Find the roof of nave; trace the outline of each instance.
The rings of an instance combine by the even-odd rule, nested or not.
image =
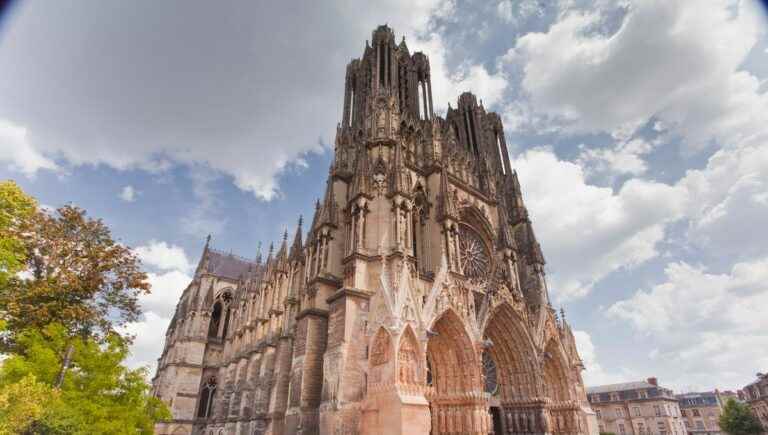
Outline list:
[[[231,253],[226,253],[212,249],[208,251],[208,262],[206,272],[221,277],[236,280],[257,268],[258,264],[254,261],[237,256]]]
[[[588,387],[586,392],[590,394],[601,393],[606,393],[624,391],[634,390],[638,389],[657,388],[657,386],[651,384],[645,381],[638,381],[634,382],[630,382],[611,384],[598,386]]]

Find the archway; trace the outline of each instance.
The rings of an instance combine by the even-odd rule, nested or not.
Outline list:
[[[507,303],[502,303],[492,313],[485,329],[484,336],[486,343],[485,352],[494,364],[496,379],[496,389],[490,402],[496,408],[490,410],[496,421],[494,433],[546,432],[542,427],[547,425],[544,407],[539,386],[539,373],[535,347],[526,327],[524,319]]]
[[[428,367],[427,380],[431,387],[428,397],[430,405],[433,435],[453,433],[470,434],[487,434],[490,430],[490,419],[487,408],[487,395],[483,394],[483,383],[480,357],[460,317],[453,310],[447,310],[433,325],[427,347],[427,361]]]

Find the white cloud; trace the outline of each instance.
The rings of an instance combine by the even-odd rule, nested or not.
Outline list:
[[[153,312],[149,312],[144,314],[144,319],[139,322],[130,323],[123,328],[121,332],[134,336],[133,342],[131,346],[131,353],[125,362],[127,366],[131,368],[148,367],[150,377],[154,374],[157,361],[162,352],[164,343],[164,334],[170,321],[170,317],[163,317],[158,315]]]
[[[695,200],[691,201],[688,213],[691,219],[689,225],[688,236],[695,245],[721,256],[726,255],[733,258],[749,258],[765,253],[768,245],[768,233],[758,230],[768,219],[768,205],[765,200],[768,189],[768,148],[761,140],[754,144],[744,143],[739,146],[720,150],[710,158],[706,167],[700,170],[690,170],[680,182]]]
[[[588,184],[582,167],[575,163],[559,160],[551,150],[540,148],[528,151],[513,158],[512,165],[519,173],[525,200],[530,212],[535,230],[547,257],[552,293],[561,300],[584,296],[589,293],[593,285],[615,270],[634,267],[658,255],[657,244],[664,238],[664,225],[681,217],[687,197],[685,190],[660,183],[635,179],[628,180],[616,193],[610,188]],[[557,174],[548,177],[541,174]]]
[[[589,333],[581,330],[574,330],[573,332],[579,354],[586,370],[582,373],[585,386],[592,386],[622,382],[628,379],[633,379],[634,375],[632,371],[625,369],[615,372],[607,372],[598,360],[597,355],[596,348]]]
[[[36,150],[29,140],[26,128],[15,124],[7,120],[0,119],[0,162],[5,162],[9,165],[11,169],[21,172],[28,176],[33,176],[39,169],[57,170],[58,168],[54,162]]]
[[[397,38],[407,34],[409,44],[418,45],[421,36],[442,50],[442,43],[429,36],[432,16],[445,17],[454,12],[454,3],[435,0],[393,0],[353,8],[345,1],[306,4],[300,15],[283,3],[257,4],[247,3],[220,8],[205,4],[186,7],[182,16],[174,5],[138,7],[134,12],[135,20],[114,20],[124,13],[119,5],[57,7],[27,6],[16,16],[0,49],[0,64],[15,66],[0,70],[0,83],[14,83],[0,88],[0,113],[11,113],[35,133],[35,143],[24,148],[26,152],[3,145],[1,158],[24,162],[23,169],[30,171],[53,164],[40,156],[53,155],[70,165],[102,164],[119,169],[162,170],[173,165],[202,165],[230,178],[237,187],[267,201],[279,194],[278,175],[290,164],[309,152],[323,151],[320,141],[331,144],[340,115],[346,62],[361,55],[372,30],[385,21],[397,32]],[[489,104],[496,96],[500,80],[476,65],[465,65],[451,81],[478,87]],[[444,52],[427,52],[434,60],[434,87],[450,89],[441,79],[452,74],[440,73]],[[445,105],[444,93],[436,92],[436,106]],[[216,28],[214,32],[199,32],[203,28]],[[56,48],[44,42],[56,39]],[[115,25],[105,27],[98,24],[107,21]]]
[[[768,304],[768,257],[735,264],[728,273],[711,273],[701,267],[681,262],[670,263],[665,269],[665,281],[647,290],[639,290],[629,298],[615,303],[606,311],[607,317],[626,322],[641,334],[648,336],[658,344],[657,358],[667,361],[684,381],[709,388],[718,386],[737,387],[748,382],[752,374],[768,365],[768,356],[763,349],[767,339],[768,321],[764,309]],[[719,379],[712,379],[712,373],[720,373]]]
[[[132,202],[136,199],[137,193],[134,188],[130,185],[127,185],[123,187],[119,196],[123,201],[128,202]]]
[[[447,49],[441,36],[437,33],[430,33],[423,38],[409,43],[409,48],[412,52],[422,51],[429,56],[433,99],[435,111],[444,111],[450,102],[454,107],[459,95],[464,92],[470,91],[483,101],[484,106],[488,108],[500,101],[503,92],[507,85],[507,78],[500,72],[491,75],[484,66],[465,63],[451,74],[446,63]]]
[[[156,362],[162,351],[164,341],[163,337],[176,306],[183,292],[193,278],[188,274],[192,267],[187,258],[182,248],[162,242],[151,240],[147,245],[134,248],[137,254],[143,262],[164,272],[159,273],[148,273],[148,280],[151,287],[151,293],[140,295],[139,302],[143,315],[140,321],[126,325],[122,332],[136,336],[131,346],[131,355],[126,362],[128,366],[134,368],[144,366],[150,367],[150,375],[154,373]]]
[[[189,271],[193,266],[190,262],[184,251],[181,247],[174,245],[170,245],[163,241],[150,240],[148,244],[136,247],[134,250],[142,262],[150,266],[163,270],[170,270]]]
[[[611,175],[621,175],[625,174],[634,175],[641,175],[647,171],[647,164],[643,157],[651,152],[653,148],[652,144],[642,139],[637,138],[624,142],[619,142],[615,147],[599,148],[592,148],[582,147],[582,151],[577,160],[579,164],[583,166],[590,175],[605,173]]]
[[[188,286],[192,279],[192,277],[178,270],[174,270],[167,272],[158,274],[152,273],[148,273],[148,280],[151,286],[151,294],[141,296],[140,301],[143,312],[152,312],[165,317],[171,317],[184,289]]]
[[[745,71],[737,70],[764,30],[755,2],[714,1],[703,9],[695,2],[674,2],[654,0],[632,2],[621,26],[614,34],[608,35],[595,31],[603,24],[604,17],[597,11],[573,11],[566,13],[544,33],[529,33],[520,38],[506,57],[508,62],[523,65],[522,86],[531,100],[533,110],[557,119],[571,131],[612,131],[640,126],[655,116],[674,133],[681,135],[690,147],[699,148],[707,145],[712,138],[726,144],[763,132],[768,119],[768,97],[758,92],[759,80]]]

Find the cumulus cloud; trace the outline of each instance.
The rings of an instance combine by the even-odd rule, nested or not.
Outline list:
[[[134,188],[130,185],[128,185],[123,187],[121,191],[119,196],[123,201],[128,202],[133,202],[136,198],[137,193]]]
[[[447,65],[447,49],[443,39],[440,34],[435,32],[409,43],[409,49],[413,51],[421,51],[429,56],[432,79],[433,102],[437,111],[445,111],[449,103],[454,105],[461,93],[470,91],[480,98],[487,109],[499,102],[508,83],[506,77],[500,72],[492,74],[484,66],[468,63],[461,64],[455,71],[451,72]]]
[[[704,9],[694,2],[673,2],[655,0],[629,3],[628,12],[615,32],[600,32],[606,19],[600,10],[572,10],[567,12],[544,33],[529,33],[518,39],[506,57],[509,63],[521,65],[523,71],[522,86],[530,99],[533,110],[560,121],[567,131],[612,131],[640,126],[655,115],[673,132],[680,135],[690,147],[701,148],[714,139],[722,143],[734,142],[761,132],[768,121],[768,97],[759,91],[759,80],[748,72],[738,69],[764,30],[756,2],[713,1]]]
[[[170,245],[164,241],[150,240],[146,245],[138,246],[134,250],[142,262],[157,269],[166,270],[170,270],[174,269],[182,271],[188,271],[193,267],[182,247],[174,245]]]
[[[761,140],[754,143],[743,143],[736,147],[721,149],[710,158],[705,168],[689,171],[679,184],[685,188],[696,200],[691,202],[688,214],[690,218],[688,237],[693,244],[720,256],[725,255],[738,259],[751,258],[765,253],[768,242],[768,233],[758,230],[768,219],[768,205],[766,199],[768,188],[768,148]]]
[[[163,342],[162,337],[173,314],[176,306],[185,288],[192,280],[190,273],[193,266],[182,248],[162,241],[150,240],[147,244],[133,249],[144,264],[161,272],[148,272],[148,281],[151,287],[151,293],[140,295],[139,303],[143,313],[142,320],[126,325],[123,332],[135,336],[127,363],[131,367],[148,366],[153,374],[156,360],[162,352]]]
[[[573,332],[579,354],[584,364],[585,370],[583,374],[584,385],[591,386],[622,382],[632,378],[636,375],[630,370],[626,369],[618,370],[614,372],[606,370],[600,363],[597,356],[596,347],[593,343],[591,336],[587,331],[579,330],[574,330]]]
[[[386,21],[399,35],[407,35],[411,47],[425,46],[432,59],[436,106],[445,107],[451,87],[474,88],[491,104],[497,99],[504,80],[479,65],[467,64],[452,72],[445,67],[445,48],[441,39],[430,31],[432,16],[444,17],[454,12],[454,2],[392,0],[355,8],[343,1],[306,4],[299,15],[288,4],[243,2],[217,8],[205,3],[185,4],[181,15],[177,5],[138,4],[129,9],[118,3],[45,7],[34,3],[19,6],[0,49],[0,64],[14,66],[0,70],[0,114],[11,113],[36,133],[34,146],[0,148],[0,158],[7,159],[10,152],[27,172],[53,165],[42,156],[55,154],[71,165],[102,164],[119,169],[138,168],[157,172],[175,164],[205,166],[228,177],[238,187],[268,201],[280,192],[276,176],[305,153],[322,151],[318,139],[331,144],[340,115],[345,63],[361,54],[372,29]],[[54,46],[43,41],[58,41]],[[214,28],[215,32],[199,31]]]
[[[700,266],[691,265],[684,262],[672,262],[665,268],[665,281],[647,290],[638,290],[629,298],[615,303],[609,307],[606,313],[609,318],[627,322],[639,333],[651,337],[659,346],[657,357],[668,361],[688,383],[692,382],[705,388],[714,388],[713,383],[736,386],[747,381],[752,374],[768,365],[768,358],[762,344],[767,338],[768,320],[763,309],[768,305],[768,257],[735,264],[727,273],[713,273]],[[722,374],[719,379],[712,379],[712,373]]]
[[[0,119],[0,162],[4,162],[13,170],[18,171],[28,176],[33,176],[37,171],[42,169],[55,170],[58,168],[54,161],[46,157],[35,148],[29,140],[26,128],[15,124],[7,120]]]
[[[646,172],[648,167],[644,157],[653,150],[653,145],[649,142],[640,138],[636,138],[629,141],[620,142],[613,147],[597,148],[589,148],[582,145],[582,150],[577,161],[590,175],[601,174],[605,174],[613,176],[618,175],[641,175]]]
[[[664,228],[666,224],[681,217],[687,194],[685,190],[664,184],[632,178],[616,192],[607,187],[600,187],[587,183],[583,168],[576,163],[560,160],[550,149],[536,148],[516,156],[511,162],[520,175],[524,197],[550,267],[551,289],[557,299],[564,300],[585,296],[596,283],[615,270],[634,267],[658,255],[657,244],[664,239]]]

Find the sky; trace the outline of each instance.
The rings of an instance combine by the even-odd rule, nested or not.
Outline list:
[[[587,386],[657,377],[662,385],[679,391],[740,388],[768,369],[768,30],[765,7],[755,0],[670,1],[666,0],[417,0],[297,2],[109,1],[15,2],[0,14],[0,179],[13,179],[47,207],[73,203],[107,222],[116,238],[135,249],[148,272],[154,293],[142,298],[143,318],[125,329],[136,336],[129,365],[154,368],[175,303],[190,279],[208,233],[216,248],[250,258],[294,229],[300,214],[311,218],[315,199],[322,194],[341,108],[346,63],[360,55],[375,26],[387,23],[412,51],[423,50],[430,58],[435,106],[440,114],[467,89],[503,118],[513,168],[517,168],[527,206],[544,252],[553,305],[564,307],[586,366]]]

